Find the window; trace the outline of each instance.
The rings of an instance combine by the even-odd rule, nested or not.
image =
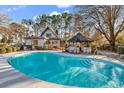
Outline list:
[[[33,40],[32,44],[34,45],[38,45],[38,40]]]
[[[49,37],[51,37],[51,33],[47,33],[46,36],[47,37],[51,38]]]

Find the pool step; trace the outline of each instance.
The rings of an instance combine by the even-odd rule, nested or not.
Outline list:
[[[92,64],[90,60],[86,59],[87,60],[80,61],[80,64],[85,67],[91,67]]]

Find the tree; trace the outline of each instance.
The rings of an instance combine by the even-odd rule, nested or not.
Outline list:
[[[1,32],[3,36],[9,36],[10,34],[14,34],[14,32],[12,32],[10,28],[6,27],[0,27],[0,34]]]
[[[9,26],[11,30],[17,33],[21,33],[24,34],[27,30],[27,29],[24,25],[14,22],[9,25]]]
[[[62,21],[62,16],[60,15],[52,15],[51,18],[51,26],[55,32],[56,33],[57,31],[58,37],[61,37],[61,34],[60,34],[62,30],[62,25],[61,27]]]
[[[95,24],[93,25],[96,31],[99,31],[107,40],[111,46],[111,50],[114,51],[115,51],[115,44],[118,34],[122,32],[123,30],[124,32],[124,23],[123,6],[116,5],[102,6],[98,5],[100,6],[76,6],[76,7],[81,14],[82,14],[86,21],[87,22]]]
[[[88,37],[90,36],[90,32],[92,28],[92,23],[89,23],[85,22],[85,21],[82,15],[78,13],[77,12],[74,16],[74,24],[73,31],[74,29],[73,33],[80,32],[85,36]]]
[[[36,20],[36,24],[37,22],[42,28],[46,28],[50,23],[50,17],[48,18],[49,17],[45,14],[37,16],[35,22]],[[48,19],[49,19],[49,20],[48,21]]]
[[[70,37],[70,33],[71,31],[70,27],[71,23],[73,17],[72,14],[70,14],[66,12],[62,14],[63,23],[64,25],[63,24],[64,32],[64,39],[66,43],[67,39],[67,33],[69,33],[69,37]]]
[[[84,23],[83,17],[79,14],[75,14],[74,17],[74,24],[75,22],[74,27],[75,31],[79,31],[82,32],[83,28],[82,30],[83,26],[83,21]]]
[[[7,43],[7,37],[3,36],[2,40],[0,41],[3,43]]]
[[[38,32],[40,29],[40,24],[36,23],[34,23],[32,27],[34,29],[35,35],[36,36],[38,36]]]
[[[68,28],[69,32],[69,38],[71,35],[70,36],[71,33],[71,27],[73,16],[72,14],[68,14],[67,21]]]
[[[8,26],[11,20],[9,16],[5,14],[0,14],[0,26]]]
[[[119,45],[124,44],[124,33],[120,33],[117,37],[116,44],[117,44]]]
[[[92,37],[94,41],[94,43],[97,47],[101,47],[104,43],[105,42],[102,42],[104,38],[102,34],[98,31],[95,31],[95,32]]]
[[[9,27],[11,30],[11,31],[15,33],[16,39],[17,41],[20,37],[20,39],[22,43],[22,39],[25,35],[26,36],[27,29],[24,25],[17,23],[14,22],[10,24]]]
[[[30,28],[32,28],[33,22],[31,19],[22,19],[22,24],[26,26],[27,26],[28,29],[26,33],[26,36],[30,36],[29,35]]]
[[[6,27],[0,27],[0,33],[1,33],[3,38],[2,41],[3,43],[7,43],[7,41],[9,37],[11,34],[15,34],[10,28]]]
[[[52,15],[51,18],[51,22],[52,20],[51,25],[55,31],[56,30],[59,29],[61,24],[61,15]]]

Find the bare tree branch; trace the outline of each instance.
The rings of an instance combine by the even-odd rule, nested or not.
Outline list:
[[[124,18],[118,30],[115,34],[115,39],[117,37],[120,32],[124,31]]]
[[[4,14],[0,14],[0,26],[8,26],[11,20],[9,16]]]
[[[119,5],[106,5],[102,6],[98,5],[99,6],[85,6],[87,7],[83,6],[81,7],[80,5],[79,9],[83,11],[80,11],[80,13],[84,14],[85,17],[86,15],[86,21],[87,19],[89,23],[91,22],[95,22],[94,24],[96,25],[97,23],[97,28],[95,25],[94,27],[96,30],[97,31],[101,32],[109,42],[113,49],[114,51],[115,47],[116,38],[118,35],[118,34],[122,32],[123,30],[124,32],[124,19],[123,21],[119,21],[123,18],[124,18],[124,14],[122,14],[124,9],[123,6]]]

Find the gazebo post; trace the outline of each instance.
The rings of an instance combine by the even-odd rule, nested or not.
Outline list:
[[[49,38],[48,41],[47,50],[49,47]]]
[[[86,43],[86,45],[88,48],[89,42],[92,42],[93,40],[89,38],[84,37],[81,33],[79,33],[70,39],[69,39],[69,42],[73,42],[73,46],[75,44],[76,45],[76,54],[78,51],[77,51],[77,42],[79,42],[80,43],[80,50],[81,50],[81,43],[84,42]],[[76,43],[76,44],[75,43]],[[91,45],[90,46],[91,46]]]
[[[76,43],[76,55],[77,53],[77,41]]]
[[[87,43],[87,48],[88,46],[88,41]]]

